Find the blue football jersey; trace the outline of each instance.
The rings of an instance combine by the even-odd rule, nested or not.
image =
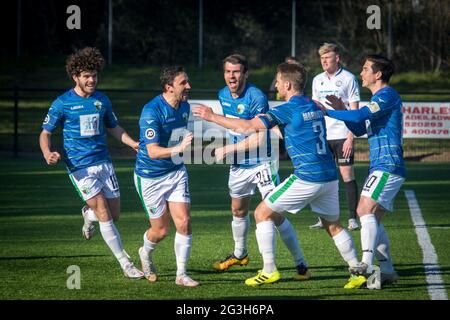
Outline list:
[[[105,128],[113,128],[117,126],[117,119],[112,110],[112,106],[108,97],[99,91],[94,92],[90,97],[86,98],[77,95],[75,91],[72,89],[60,96],[53,102],[43,123],[42,128],[49,132],[53,132],[60,124],[62,126],[64,142],[63,147],[63,158],[70,173],[83,168],[105,162],[111,162],[107,147],[106,138],[106,132]]]
[[[386,86],[375,93],[372,97],[368,107],[370,111],[368,119],[366,121],[366,128],[370,150],[370,172],[377,170],[399,175],[404,177],[406,172],[404,163],[402,143],[403,127],[402,100],[398,93],[392,87]]]
[[[311,99],[305,96],[293,96],[287,103],[280,105],[269,110],[266,115],[259,117],[268,129],[278,125],[284,137],[285,145],[294,167],[294,174],[302,180],[311,182],[320,183],[332,181],[337,179],[337,172],[335,162],[326,140],[326,126],[324,116],[322,112]]]
[[[330,117],[345,121],[346,125],[355,135],[359,136],[367,133],[369,146],[370,167],[369,172],[371,173],[376,170],[383,171],[405,177],[406,173],[403,156],[402,140],[403,128],[402,100],[397,92],[392,88],[387,86],[377,91],[373,96],[369,104],[360,108],[359,110],[350,110],[344,111],[328,110],[327,112]]]
[[[225,87],[219,91],[218,98],[222,107],[223,115],[230,118],[239,118],[248,120],[254,118],[257,114],[266,113],[269,109],[268,101],[266,95],[259,89],[251,83],[247,83],[241,95],[237,98],[233,98],[228,87]],[[270,160],[271,155],[270,136],[270,132],[267,132],[267,139],[266,144],[267,148],[259,148],[255,151],[247,151],[239,160],[236,156],[233,164],[242,167],[251,167]],[[231,143],[237,143],[245,139],[248,136],[231,130],[227,130],[229,137]]]
[[[147,148],[147,144],[158,143],[162,147],[171,147],[181,142],[187,131],[187,127],[190,110],[190,105],[186,102],[181,102],[177,110],[167,103],[162,95],[158,95],[143,107],[139,123],[140,129],[140,138],[139,149],[136,162],[135,173],[140,176],[146,178],[153,178],[160,177],[180,168],[184,166],[180,158],[175,161],[171,158],[157,159],[150,158]]]

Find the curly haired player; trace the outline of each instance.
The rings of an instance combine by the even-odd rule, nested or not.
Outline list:
[[[69,90],[60,96],[53,102],[43,123],[39,140],[42,153],[48,165],[55,165],[61,158],[60,153],[51,149],[51,135],[58,126],[62,126],[64,142],[63,151],[63,158],[66,164],[70,179],[79,195],[87,204],[81,209],[84,220],[82,234],[86,240],[92,238],[94,230],[94,222],[98,221],[103,238],[120,264],[125,276],[132,279],[139,279],[144,277],[144,273],[136,268],[123,248],[120,235],[114,223],[119,218],[120,210],[120,193],[118,183],[107,148],[106,137],[106,131],[120,141],[134,149],[138,150],[138,143],[132,139],[118,123],[117,119],[113,112],[110,100],[107,96],[96,90],[98,79],[98,73],[103,68],[104,58],[97,48],[86,47],[70,55],[67,60],[66,69],[69,76],[75,83],[75,87]]]

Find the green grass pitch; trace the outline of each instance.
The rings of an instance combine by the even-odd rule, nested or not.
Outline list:
[[[159,275],[159,281],[152,284],[144,280],[134,281],[123,278],[120,268],[104,242],[97,228],[94,238],[86,242],[81,235],[82,220],[80,210],[82,203],[70,182],[63,164],[48,168],[42,158],[13,159],[3,156],[0,160],[0,299],[132,299],[171,300],[194,299],[318,299],[335,300],[361,299],[394,300],[429,299],[425,277],[422,252],[418,243],[403,190],[414,189],[439,260],[445,287],[448,293],[450,285],[450,166],[446,164],[408,164],[408,178],[396,200],[394,213],[385,217],[384,223],[390,237],[393,257],[400,281],[379,291],[342,289],[348,277],[346,266],[332,242],[323,230],[309,230],[308,226],[316,221],[316,216],[308,209],[288,217],[294,226],[314,278],[306,283],[292,280],[295,269],[289,253],[278,236],[277,243],[277,265],[282,274],[282,282],[253,289],[244,285],[244,280],[253,275],[262,267],[262,261],[256,245],[254,218],[249,235],[249,251],[251,262],[247,267],[235,267],[225,272],[216,272],[210,267],[213,261],[224,256],[232,250],[231,219],[227,186],[228,165],[188,165],[192,203],[193,244],[188,268],[191,276],[202,283],[198,288],[183,288],[175,285],[174,280],[176,267],[173,247],[174,227],[166,239],[157,246],[154,256]],[[122,209],[121,219],[117,224],[126,250],[139,265],[137,250],[142,242],[142,236],[148,225],[132,180],[134,160],[115,160],[114,163],[121,187]],[[70,265],[79,265],[81,272],[81,289],[68,290],[66,283],[69,276],[66,271]],[[356,165],[357,180],[360,188],[367,171],[367,164]],[[289,162],[281,162],[280,176],[283,180],[293,170]],[[347,211],[341,186],[341,221],[347,225]],[[352,233],[359,252],[360,248],[359,230]],[[259,200],[255,195],[251,206],[252,213]]]

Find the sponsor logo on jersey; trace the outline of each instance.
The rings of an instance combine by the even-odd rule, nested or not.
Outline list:
[[[156,134],[154,129],[150,128],[146,130],[145,133],[145,137],[148,139],[152,139],[155,135]]]
[[[73,106],[69,109],[74,110],[85,108],[84,107],[84,105],[76,105],[78,106]]]
[[[225,106],[230,107],[231,105],[231,104],[226,102],[222,102],[222,105]]]
[[[243,114],[245,110],[245,105],[243,104],[239,104],[237,107],[237,113],[239,114]]]
[[[48,114],[47,114],[44,120],[43,124],[48,124],[50,120],[50,118]]]
[[[94,102],[94,104],[98,111],[99,110],[100,110],[102,106],[102,102],[101,102],[97,100]]]
[[[80,136],[92,136],[100,134],[99,127],[100,129],[100,122],[99,124],[100,115],[97,113],[93,114],[81,115],[79,116],[80,126]]]
[[[380,107],[377,102],[371,102],[368,106],[368,107],[371,112],[371,113],[375,113],[379,111],[380,109]]]
[[[176,120],[175,117],[171,117],[173,118],[168,118],[166,121],[166,123],[174,122]]]

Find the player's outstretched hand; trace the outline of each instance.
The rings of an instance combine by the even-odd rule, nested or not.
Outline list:
[[[332,107],[333,109],[338,110],[346,110],[345,104],[343,103],[342,99],[337,97],[334,95],[327,95],[326,98],[328,101],[327,100],[326,104]]]
[[[49,152],[45,154],[44,153],[44,157],[48,165],[53,165],[57,163],[61,158],[60,154],[58,152],[54,151],[55,152]]]
[[[177,147],[179,148],[176,151],[179,153],[183,152],[191,143],[193,139],[193,133],[191,132],[189,132],[183,139],[179,145]]]
[[[326,115],[327,109],[323,104],[316,100],[313,100],[314,102],[317,106],[318,107],[322,110],[323,114]]]
[[[131,146],[131,148],[137,152],[138,152],[139,148],[139,142],[134,141],[134,142]]]
[[[202,119],[206,121],[211,121],[212,117],[214,113],[211,108],[202,104],[198,104],[194,107],[193,108],[193,115]]]
[[[226,155],[226,151],[224,147],[219,147],[214,150],[215,161],[218,163],[222,161],[225,157]]]

